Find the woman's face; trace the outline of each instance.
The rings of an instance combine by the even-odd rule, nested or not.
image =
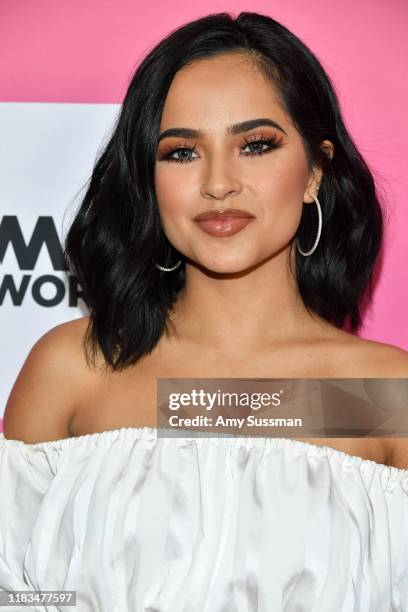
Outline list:
[[[298,228],[304,202],[312,202],[321,174],[309,172],[306,154],[301,138],[282,108],[272,86],[244,55],[235,53],[202,60],[179,71],[174,78],[165,101],[160,128],[160,136],[169,129],[184,128],[201,132],[196,134],[173,135],[159,139],[155,172],[155,187],[163,229],[168,239],[184,256],[214,272],[239,272],[257,264],[288,247]],[[218,237],[206,233],[193,219],[196,215],[211,209],[223,210],[227,208],[246,210],[254,216],[250,223],[234,235]],[[231,133],[228,126],[257,119],[269,119],[278,126],[261,124],[248,130]]]

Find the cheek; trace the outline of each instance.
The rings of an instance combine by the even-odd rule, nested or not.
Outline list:
[[[180,236],[186,235],[184,225],[191,207],[193,189],[191,185],[182,175],[182,169],[170,164],[166,166],[162,166],[155,171],[155,178],[154,182],[161,223],[163,230],[167,237],[177,248],[182,248],[179,242]]]
[[[155,173],[155,191],[160,210],[164,212],[169,207],[171,208],[176,200],[177,186],[177,181],[174,173],[166,172],[166,169],[158,168]]]
[[[308,172],[306,160],[299,152],[291,152],[289,150],[275,157],[265,170],[265,167],[257,169],[254,183],[266,214],[270,209],[275,212],[282,211],[286,209],[292,210],[301,208],[305,187],[308,179]]]
[[[256,188],[260,214],[265,232],[266,240],[269,248],[279,249],[289,242],[295,234],[300,222],[302,211],[302,204],[304,191],[307,180],[307,167],[303,159],[292,155],[288,155],[274,159],[266,173],[265,168],[257,172],[256,179],[253,183]]]
[[[156,169],[154,178],[154,182],[157,199],[160,207],[163,211],[176,208],[180,209],[185,208],[185,203],[190,202],[197,184],[197,178],[192,173],[184,172],[179,164],[167,162],[167,166],[161,166]]]

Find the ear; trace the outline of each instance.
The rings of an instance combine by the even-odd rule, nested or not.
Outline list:
[[[323,172],[321,168],[314,167],[311,175],[308,182],[303,198],[304,203],[310,203],[314,202],[312,195],[313,194],[317,196],[320,184],[323,176]],[[334,153],[334,147],[331,141],[327,140],[321,142],[320,147],[326,154],[331,160]]]

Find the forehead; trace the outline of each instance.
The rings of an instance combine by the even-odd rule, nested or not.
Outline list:
[[[177,72],[170,86],[164,105],[161,123],[161,129],[178,126],[199,127],[209,130],[249,118],[270,116],[286,125],[290,124],[273,84],[267,80],[250,58],[237,52],[199,60],[183,68]]]

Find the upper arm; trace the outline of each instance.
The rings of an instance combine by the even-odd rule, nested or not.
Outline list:
[[[384,350],[382,364],[382,372],[381,377],[388,378],[399,378],[408,379],[408,352],[402,349],[387,344]],[[383,442],[386,452],[386,465],[393,466],[402,469],[408,469],[408,437],[393,437],[391,438],[383,438]],[[408,435],[408,414],[401,426]],[[407,414],[408,412],[408,403],[407,405]]]
[[[25,360],[12,388],[5,408],[3,425],[4,437],[11,439],[18,439],[30,443],[66,438],[70,435],[70,420],[85,384],[83,347],[81,343],[87,318],[79,319],[58,325],[47,332],[34,344]]]

